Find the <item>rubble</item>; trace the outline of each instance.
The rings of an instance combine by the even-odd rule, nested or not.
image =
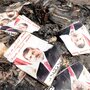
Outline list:
[[[18,12],[18,15],[24,15],[35,23],[41,27],[39,31],[32,32],[32,34],[44,40],[53,45],[55,45],[59,46],[62,52],[63,58],[64,58],[62,66],[63,67],[59,70],[61,71],[67,67],[67,66],[77,62],[78,60],[84,65],[85,65],[89,72],[90,72],[90,62],[89,58],[90,56],[89,54],[85,54],[76,56],[72,56],[65,46],[61,39],[60,40],[59,36],[67,26],[76,21],[81,21],[87,28],[90,34],[90,1],[88,0],[25,0],[27,1],[23,0],[1,0],[0,3],[1,4],[0,9],[1,9],[0,11],[1,15],[2,13],[7,11],[14,10]],[[52,88],[48,87],[42,84],[22,71],[13,64],[7,61],[5,57],[3,55],[5,50],[6,51],[18,37],[20,34],[19,32],[17,35],[13,36],[8,33],[4,31],[0,31],[0,43],[4,45],[3,52],[0,51],[0,90],[11,90],[9,89],[16,90],[53,90],[53,86],[51,86]],[[56,80],[55,78],[54,83]],[[17,17],[13,18],[14,19]],[[8,6],[9,5],[11,6]]]
[[[90,1],[88,0],[83,1],[85,0],[77,0],[73,1],[75,0],[70,0],[71,2],[75,4],[82,5],[87,4],[85,5],[90,5]]]

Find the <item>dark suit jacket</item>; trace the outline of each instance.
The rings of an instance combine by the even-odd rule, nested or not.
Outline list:
[[[52,46],[54,47],[45,52],[46,57],[51,67],[53,68],[53,67],[59,58],[61,54],[60,45],[54,45],[56,46]],[[43,81],[45,80],[49,73],[49,72],[42,63],[40,63],[39,68],[37,74],[37,76],[38,80]]]

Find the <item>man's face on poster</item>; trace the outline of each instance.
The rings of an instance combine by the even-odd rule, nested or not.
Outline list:
[[[17,29],[21,31],[26,31],[28,27],[28,25],[24,23],[21,23],[17,25]]]
[[[71,41],[77,46],[77,47],[82,48],[86,45],[85,44],[84,38],[82,34],[75,31],[71,31],[70,34]]]
[[[41,60],[39,61],[43,60],[43,54],[39,49],[35,48],[28,48],[26,52],[24,54],[25,59],[26,59],[32,62],[37,62],[35,61]]]

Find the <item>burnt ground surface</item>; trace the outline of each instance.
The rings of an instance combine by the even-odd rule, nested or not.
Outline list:
[[[38,31],[31,34],[33,34],[44,40],[45,40],[54,45],[60,45],[62,53],[64,60],[63,64],[62,65],[62,69],[66,67],[68,64],[72,64],[78,61],[79,61],[84,64],[89,71],[90,71],[90,59],[89,61],[90,55],[88,54],[76,56],[73,57],[68,51],[61,40],[59,38],[58,34],[59,34],[64,31],[61,30],[71,23],[75,21],[80,20],[88,29],[90,33],[90,0],[82,0],[84,2],[81,2],[81,0],[70,0],[71,1],[65,0],[28,0],[32,3],[27,5],[26,5],[22,7],[22,8],[19,12],[19,14],[27,16],[30,19],[34,22],[41,26],[41,29]],[[45,90],[46,87],[47,86],[43,85],[31,77],[26,74],[22,81],[21,79],[24,73],[11,63],[10,63],[2,56],[0,59],[0,90]],[[19,35],[15,36],[11,36],[7,34],[4,32],[0,32],[0,42],[3,42],[8,48],[14,42]],[[13,4],[20,1],[21,3],[26,0],[0,0],[0,12],[4,12],[9,5]],[[17,6],[16,4],[15,9]]]

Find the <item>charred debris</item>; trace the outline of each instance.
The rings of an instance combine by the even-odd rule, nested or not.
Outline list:
[[[49,42],[50,43],[54,45],[60,45],[60,46],[62,50],[62,54],[64,58],[64,59],[61,70],[67,66],[68,65],[78,61],[78,60],[84,64],[90,72],[90,61],[89,59],[90,55],[88,54],[76,56],[73,57],[66,48],[64,44],[60,38],[59,37],[60,34],[62,34],[64,28],[71,24],[72,22],[77,21],[81,21],[88,29],[90,33],[90,5],[86,4],[77,4],[67,0],[29,0],[30,3],[22,6],[21,10],[19,12],[20,15],[24,15],[30,19],[41,27],[39,31],[36,31],[31,34],[33,34],[42,39]],[[3,56],[0,59],[0,90],[36,90],[50,90],[46,88],[47,87],[43,85],[31,77],[26,74],[15,66],[7,61]],[[0,42],[2,42],[8,47],[15,41],[18,36],[11,36],[7,34],[4,32],[0,32]],[[14,3],[17,3],[13,1],[15,0],[9,0],[8,3],[1,1],[4,2],[0,5],[5,6],[5,5],[7,6]],[[25,75],[25,76],[23,79],[22,77]],[[19,71],[19,75],[18,73]]]

